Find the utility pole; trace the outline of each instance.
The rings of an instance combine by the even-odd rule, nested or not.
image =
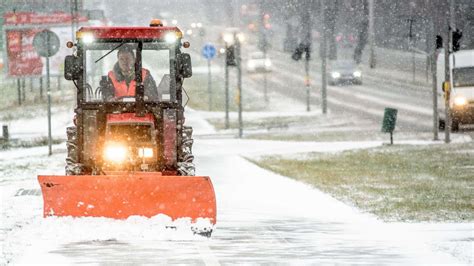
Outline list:
[[[305,49],[305,82],[306,92],[307,108],[306,108],[308,112],[311,110],[310,103],[311,81],[310,77],[309,68],[310,64],[309,64],[311,48],[311,12],[310,14],[311,5],[312,1],[308,1],[304,13],[304,17],[303,21],[304,29],[303,28],[304,34],[303,42]]]
[[[415,48],[413,32],[413,24],[414,20],[413,17],[413,13],[409,19],[409,41],[410,49],[412,53],[412,82],[415,82],[416,75],[415,54]],[[414,10],[410,11],[413,12],[413,11]]]
[[[226,40],[225,43],[225,68],[225,129],[229,129],[229,67],[227,61],[228,63],[228,44]]]
[[[264,91],[264,98],[266,106],[268,106],[269,100],[267,90],[267,70],[266,72],[267,54],[268,42],[266,34],[266,23],[269,19],[269,15],[264,12],[263,9],[264,1],[262,0],[259,4],[260,23],[259,27],[260,35],[260,47],[264,55],[264,60],[265,70],[263,74],[263,78],[264,84],[263,83]]]
[[[75,37],[75,32],[78,28],[78,15],[79,17],[78,10],[78,4],[77,0],[70,0],[71,21],[72,40],[74,43]]]
[[[374,10],[375,0],[368,0],[369,8],[369,35],[370,55],[369,62],[370,68],[375,68],[376,64],[375,49],[375,38],[374,19]]]
[[[446,35],[444,39],[444,45],[443,43],[444,48],[445,62],[445,81],[443,85],[443,89],[445,94],[445,143],[450,143],[451,121],[450,98],[451,89],[450,64],[450,52],[452,48],[451,35],[451,27],[454,22],[452,18],[453,14],[451,12],[453,4],[453,0],[449,0],[449,9],[447,19],[445,24],[446,26]]]
[[[209,111],[213,110],[212,109],[212,85],[211,81],[212,77],[211,70],[211,60],[209,59],[207,59],[208,65],[208,97],[209,97],[208,101],[209,107]]]
[[[437,81],[437,63],[436,52],[437,48],[435,44],[436,37],[437,33],[437,29],[435,19],[437,13],[435,5],[431,2],[429,5],[429,11],[436,13],[431,17],[430,26],[430,32],[428,40],[429,40],[428,45],[431,51],[430,61],[431,65],[432,87],[432,93],[433,115],[433,140],[437,141],[439,138],[438,134],[439,124],[438,126],[439,120],[438,113],[437,111],[438,107],[437,90],[438,86]]]
[[[71,21],[71,33],[72,37],[71,41],[75,42],[75,33],[74,16],[74,0],[70,0],[70,5]]]
[[[325,114],[327,113],[327,54],[326,41],[327,43],[326,36],[326,30],[325,25],[326,19],[325,4],[325,0],[321,0],[321,21],[322,19],[321,28],[321,44],[320,42],[321,55],[322,65],[321,63],[322,71],[321,69],[322,77],[322,113]]]
[[[237,83],[238,89],[238,112],[239,132],[239,138],[242,138],[243,134],[243,129],[242,108],[242,81],[241,60],[241,44],[239,39],[234,32],[234,38],[236,51],[237,57],[236,55],[237,67],[237,77],[238,85]]]
[[[51,123],[51,101],[50,72],[50,66],[49,57],[46,57],[46,61],[47,81],[47,86],[48,106],[48,110],[47,108],[48,114],[48,151],[49,149],[48,155],[51,156],[52,154],[52,142]],[[48,38],[48,42],[49,44],[49,40]]]

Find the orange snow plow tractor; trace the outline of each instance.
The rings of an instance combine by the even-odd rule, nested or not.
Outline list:
[[[208,176],[195,176],[192,149],[192,128],[184,124],[183,80],[192,76],[191,60],[189,54],[181,53],[181,46],[188,47],[181,43],[182,32],[176,27],[164,27],[159,23],[154,23],[148,27],[82,27],[77,32],[77,44],[68,43],[74,50],[73,55],[65,56],[65,79],[72,80],[77,89],[77,106],[75,110],[74,126],[67,128],[67,142],[66,175],[44,175],[38,176],[44,199],[44,216],[103,217],[123,219],[134,215],[152,217],[160,214],[169,216],[173,221],[184,217],[195,223],[198,219],[208,219],[210,225],[216,224],[216,201],[213,186]],[[199,228],[192,226],[196,233],[210,236],[213,227]]]

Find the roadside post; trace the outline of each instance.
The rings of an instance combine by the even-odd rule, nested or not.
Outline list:
[[[2,137],[0,137],[0,149],[7,149],[9,146],[9,136],[8,125],[2,125]]]
[[[225,42],[225,88],[225,129],[228,129],[229,127],[229,70],[228,65],[229,67],[228,51],[229,47],[227,42]]]
[[[322,112],[323,114],[327,114],[327,40],[326,27],[325,29],[327,19],[326,16],[326,8],[325,1],[321,0],[321,18],[323,22],[322,24],[321,35],[320,49],[321,53],[321,75],[322,85],[321,94]]]
[[[390,145],[393,145],[393,132],[395,128],[398,110],[397,109],[389,108],[385,108],[384,112],[384,116],[382,126],[382,132],[385,133],[390,133]]]
[[[302,30],[303,34],[302,39],[298,46],[294,51],[291,57],[293,60],[298,61],[302,58],[303,53],[305,53],[305,61],[304,67],[305,71],[304,82],[306,93],[306,109],[308,112],[311,110],[310,103],[311,82],[310,77],[310,66],[309,62],[311,58],[311,47],[312,43],[311,30],[311,21],[310,6],[307,6],[301,17],[302,25]],[[326,113],[325,86],[325,74],[323,74],[322,103],[322,107],[324,115]],[[323,10],[325,5],[324,1],[321,1],[321,9]],[[323,73],[325,70],[325,60],[324,58],[322,63],[323,67]],[[325,45],[321,44],[321,48]],[[324,12],[321,11],[322,16]],[[322,42],[324,42],[324,37],[323,38]],[[324,16],[322,20],[324,21]],[[324,31],[322,35],[324,36]]]
[[[52,145],[51,122],[51,99],[50,76],[50,65],[49,58],[58,52],[60,43],[59,37],[53,32],[49,30],[43,30],[35,35],[33,41],[33,45],[40,56],[46,58],[46,65],[47,85],[46,90],[47,88],[48,104],[48,141],[49,155],[52,155]]]
[[[445,80],[442,85],[443,90],[445,98],[445,143],[451,143],[450,135],[452,126],[452,120],[450,106],[450,102],[451,82],[450,62],[449,58],[452,47],[451,36],[451,25],[452,21],[451,17],[452,15],[449,11],[447,21],[447,27],[443,45],[444,46],[445,72]],[[453,57],[454,59],[454,54]]]
[[[18,104],[20,105],[22,104],[21,89],[21,82],[19,78],[17,78],[17,86],[18,100]]]
[[[216,49],[212,44],[208,43],[209,44],[204,45],[202,49],[202,56],[207,60],[208,64],[208,97],[209,111],[211,111],[212,107],[212,81],[211,68],[211,60],[215,57],[216,53]]]
[[[8,125],[2,125],[2,135],[4,140],[8,142],[9,138],[9,136]]]
[[[241,43],[237,35],[234,32],[234,37],[236,52],[237,73],[237,77],[238,101],[238,111],[239,133],[239,138],[242,138],[243,134],[243,128],[242,107],[242,79],[241,58]]]

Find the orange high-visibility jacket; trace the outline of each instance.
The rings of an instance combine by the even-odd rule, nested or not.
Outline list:
[[[114,88],[115,97],[134,96],[135,96],[135,92],[136,86],[135,87],[136,82],[133,78],[129,84],[127,88],[126,80],[118,81],[115,75],[114,71],[109,71],[108,75],[113,84]],[[142,81],[145,81],[146,77],[148,71],[146,69],[142,68]]]

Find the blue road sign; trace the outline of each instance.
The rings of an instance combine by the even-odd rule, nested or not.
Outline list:
[[[216,48],[211,44],[207,44],[203,46],[202,51],[202,56],[208,60],[209,60],[213,59],[216,54]]]

